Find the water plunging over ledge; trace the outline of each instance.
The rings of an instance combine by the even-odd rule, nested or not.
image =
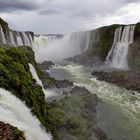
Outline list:
[[[106,58],[105,63],[112,67],[118,68],[121,69],[127,69],[129,68],[127,60],[127,56],[129,48],[129,46],[132,42],[133,43],[134,36],[134,32],[135,26],[133,25],[131,26],[125,26],[124,28],[122,27],[117,28],[115,31],[114,40],[111,50],[109,52],[107,57]]]

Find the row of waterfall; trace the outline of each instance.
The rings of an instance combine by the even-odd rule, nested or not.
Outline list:
[[[127,69],[129,68],[127,60],[128,60],[127,58],[128,54],[129,46],[132,42],[133,43],[134,36],[134,32],[135,26],[133,25],[130,26],[120,27],[115,30],[114,41],[112,47],[109,52],[107,57],[106,58],[105,62],[107,63],[105,64],[109,64],[112,68],[113,67],[121,69]]]
[[[97,30],[89,31],[77,32],[65,35],[46,35],[42,36],[38,35],[33,35],[29,32],[18,32],[9,30],[9,31],[4,32],[1,26],[0,27],[0,44],[5,44],[9,46],[22,46],[26,45],[27,46],[31,46],[35,52],[37,61],[42,61],[47,60],[58,61],[68,57],[72,57],[80,54],[87,50],[88,50],[89,47],[94,47],[94,43],[98,42],[99,40],[99,32],[97,28]],[[133,42],[134,36],[134,31],[135,27],[136,26],[132,25],[131,26],[119,27],[115,30],[114,37],[114,41],[112,46],[106,58],[105,63],[112,67],[119,68],[128,69],[127,54],[128,54],[129,46]]]
[[[10,46],[15,46],[13,47],[20,46],[25,46],[23,45],[27,46],[25,45],[29,46],[33,46],[33,37],[30,32],[19,32],[10,30],[6,30],[5,33],[0,25],[0,44],[2,44]]]
[[[35,52],[37,62],[38,61],[43,61],[47,59],[48,60],[56,61],[57,60],[61,60],[68,57],[72,57],[74,56],[82,53],[88,49],[90,45],[94,43],[95,42],[99,41],[99,37],[98,30],[78,32],[63,35],[59,34],[41,35],[33,35],[32,33],[28,32],[20,32],[9,30],[5,31],[0,25],[0,44],[4,44],[8,46],[14,47],[21,46],[31,46]]]

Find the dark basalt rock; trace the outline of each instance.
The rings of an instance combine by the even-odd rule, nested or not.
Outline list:
[[[65,79],[63,80],[57,80],[49,75],[49,73],[45,71],[43,71],[44,73],[44,78],[47,79],[43,81],[43,84],[44,88],[47,88],[45,89],[50,88],[61,88],[72,87],[73,86],[73,82],[71,82]]]
[[[53,62],[49,61],[43,61],[45,62],[41,63],[38,64],[41,69],[44,70],[50,70],[48,69],[55,65]]]
[[[119,86],[126,87],[124,88],[140,92],[140,74],[138,73],[137,73],[130,71],[119,71],[109,72],[96,71],[92,72],[93,77],[94,76],[97,76],[98,81],[99,80],[103,80],[107,82],[117,84]]]
[[[71,91],[69,93],[72,95],[79,95],[77,96],[83,95],[92,94],[84,87],[80,87],[76,86],[74,87],[73,87]]]
[[[18,130],[19,129],[8,124],[6,124],[0,121],[0,140],[25,140],[24,135],[23,137],[23,132],[22,131]]]
[[[63,80],[57,80],[54,78],[50,76],[50,74],[45,70],[47,70],[55,64],[50,61],[47,62],[47,61],[44,62],[38,65],[39,67],[42,71],[43,78],[42,79],[43,84],[44,88],[47,88],[45,89],[50,88],[64,88],[73,86],[73,82],[71,82],[65,79]]]

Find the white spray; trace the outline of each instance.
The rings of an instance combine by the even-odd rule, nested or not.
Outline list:
[[[10,43],[11,41],[10,45],[15,46],[16,46],[16,44],[14,38],[13,33],[14,32],[10,31]]]
[[[34,50],[35,52],[36,59],[38,62],[42,62],[46,60],[49,60],[57,62],[69,57],[73,57],[73,56],[81,54],[83,52],[88,49],[91,40],[92,40],[93,43],[96,39],[97,42],[98,38],[94,36],[98,36],[97,35],[96,31],[88,31],[84,32],[77,32],[66,35],[64,35],[64,37],[60,39],[52,40],[54,41],[49,41],[49,43],[45,46],[44,46],[47,39],[42,37],[36,37],[35,40],[35,44],[38,44],[36,45]],[[92,33],[95,32],[95,35],[94,33],[91,39],[91,34]]]
[[[0,24],[0,35],[2,42],[2,44],[6,44],[6,39],[2,28]]]

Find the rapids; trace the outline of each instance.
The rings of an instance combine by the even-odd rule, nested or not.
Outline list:
[[[75,65],[55,66],[50,70],[51,77],[52,76],[60,80],[61,79],[66,78],[69,80],[73,81],[75,85],[87,88],[91,93],[94,93],[98,95],[99,101],[97,106],[98,116],[98,125],[102,127],[107,131],[110,138],[114,140],[138,140],[140,136],[140,94],[136,92],[128,90],[125,89],[111,84],[105,83],[107,82],[97,80],[96,77],[91,77],[90,72],[91,74],[91,70],[90,68],[86,68],[80,65],[77,65],[73,64]]]

